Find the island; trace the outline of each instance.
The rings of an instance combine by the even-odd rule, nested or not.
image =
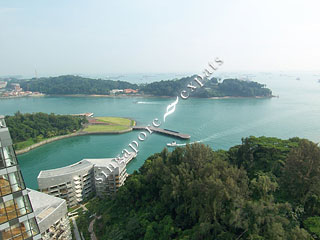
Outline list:
[[[41,113],[28,113],[22,114],[20,111],[11,116],[6,116],[5,120],[10,131],[13,142],[13,144],[17,154],[21,154],[48,143],[62,139],[77,136],[92,134],[118,134],[132,131],[132,127],[136,125],[135,121],[131,119],[118,117],[93,117],[92,114],[84,114],[62,115]]]
[[[90,96],[119,97],[130,96],[153,97],[173,97],[178,95],[190,82],[194,82],[194,76],[185,77],[180,79],[161,81],[143,84],[135,84],[124,81],[119,81],[85,78],[80,76],[68,75],[63,76],[43,78],[24,79],[18,81],[21,87],[25,91],[32,92],[36,92],[48,95],[63,95],[76,96],[83,95]],[[222,80],[215,78],[210,78],[201,89],[199,88],[191,94],[191,97],[204,98],[226,98],[235,97],[264,98],[273,97],[271,89],[266,88],[265,84],[255,82],[246,80],[234,79],[231,78]]]

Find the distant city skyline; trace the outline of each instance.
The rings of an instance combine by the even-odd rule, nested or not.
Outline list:
[[[197,1],[180,0],[174,1],[165,0],[161,1],[139,0],[106,1],[98,0],[89,1],[79,0],[62,1],[32,0],[23,2],[14,0],[2,0],[0,4],[0,76],[11,75],[34,76],[36,70],[38,76],[53,76],[69,74],[92,75],[117,74],[156,73],[199,73],[206,63],[218,56],[225,61],[222,71],[320,71],[319,63],[320,51],[319,45],[320,39],[320,16],[318,12],[320,2],[313,0],[256,1],[252,0],[236,1],[201,0]]]

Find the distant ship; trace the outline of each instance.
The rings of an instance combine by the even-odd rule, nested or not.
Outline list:
[[[320,83],[320,79],[318,79],[318,83]]]
[[[298,77],[295,79],[298,81],[300,81],[300,78]]]

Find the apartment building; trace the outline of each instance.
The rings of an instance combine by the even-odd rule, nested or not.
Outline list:
[[[40,191],[47,194],[65,199],[69,207],[77,205],[92,194],[100,196],[111,195],[115,193],[119,187],[123,185],[127,177],[126,164],[132,160],[136,155],[135,153],[131,153],[128,158],[121,161],[114,158],[90,159],[84,159],[74,164],[65,167],[49,170],[45,170],[40,172],[37,178]]]
[[[15,239],[13,240],[34,239],[40,239],[41,237],[38,225],[30,201],[20,170],[12,145],[12,141],[4,119],[4,116],[0,115],[0,240]]]
[[[36,218],[38,224],[42,239],[45,240],[71,240],[72,238],[69,219],[68,214],[66,200],[52,196],[33,190],[27,189],[28,193]]]

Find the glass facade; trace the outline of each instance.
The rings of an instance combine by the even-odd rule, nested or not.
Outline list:
[[[12,146],[11,138],[5,123],[4,118],[0,115],[0,231],[0,240],[7,240],[12,239],[16,240],[31,239],[40,239],[39,230],[37,223],[35,219],[28,195],[21,175],[14,150]]]
[[[16,198],[5,202],[0,203],[0,224],[1,224],[7,221],[27,214],[32,212],[32,208],[31,207],[30,202],[27,196],[20,196]]]
[[[0,175],[0,196],[2,196],[19,191],[24,189],[24,183],[22,179],[20,171],[18,172],[19,171],[7,174],[4,174]]]
[[[39,232],[37,224],[34,218],[32,218],[19,223],[17,223],[1,231],[1,235],[2,239],[11,239],[18,240],[29,239],[38,234],[39,234]]]
[[[14,151],[12,147],[13,146],[5,146],[7,147],[2,147],[0,151],[0,168],[8,167],[16,165],[17,163]]]

